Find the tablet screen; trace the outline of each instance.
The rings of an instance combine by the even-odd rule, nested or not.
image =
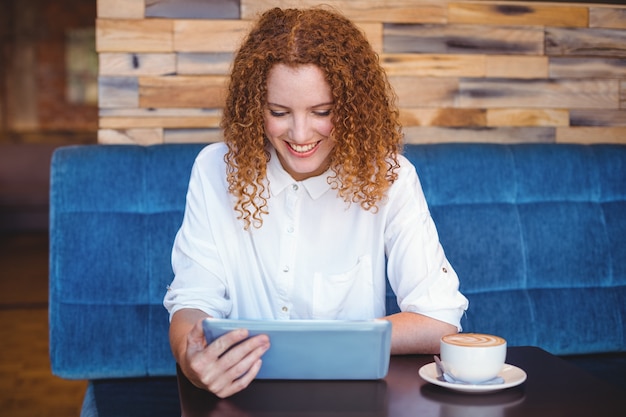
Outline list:
[[[326,379],[330,380],[341,379],[349,380],[380,379],[387,375],[389,363],[391,340],[391,323],[385,320],[345,321],[319,320],[237,320],[208,318],[203,321],[204,332],[208,343],[229,331],[240,328],[247,328],[250,335],[265,334],[269,336],[271,346],[262,358],[263,363],[257,379]]]

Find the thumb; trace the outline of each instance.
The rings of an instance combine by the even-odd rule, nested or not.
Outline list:
[[[204,319],[201,319],[193,326],[187,337],[188,351],[198,351],[202,350],[207,346],[207,342],[205,336],[202,324]]]

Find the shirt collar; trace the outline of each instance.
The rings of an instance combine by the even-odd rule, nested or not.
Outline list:
[[[332,172],[330,169],[318,176],[312,177],[302,181],[297,181],[292,178],[290,174],[285,171],[279,160],[275,149],[271,146],[270,153],[270,159],[267,166],[267,176],[271,195],[278,195],[286,188],[294,184],[298,184],[304,187],[312,199],[316,199],[320,197],[331,188],[328,179]]]

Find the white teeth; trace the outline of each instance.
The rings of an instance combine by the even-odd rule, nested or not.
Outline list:
[[[299,145],[291,143],[287,144],[295,151],[299,153],[304,153],[309,151],[313,149],[317,144],[317,143],[306,144],[304,145]]]

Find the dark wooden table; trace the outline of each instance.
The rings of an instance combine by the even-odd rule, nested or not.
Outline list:
[[[626,410],[626,392],[593,376],[561,359],[535,347],[514,347],[508,349],[507,362],[526,371],[528,376],[526,382],[516,387],[492,393],[472,394],[455,392],[426,382],[418,374],[418,368],[433,361],[431,356],[392,356],[388,376],[382,381],[294,381],[256,380],[244,391],[224,400],[196,388],[180,373],[178,380],[180,401],[183,417],[287,417],[321,416],[330,417],[383,417],[425,417],[429,416],[448,417],[458,416],[469,417],[560,416],[577,417],[623,416]]]

